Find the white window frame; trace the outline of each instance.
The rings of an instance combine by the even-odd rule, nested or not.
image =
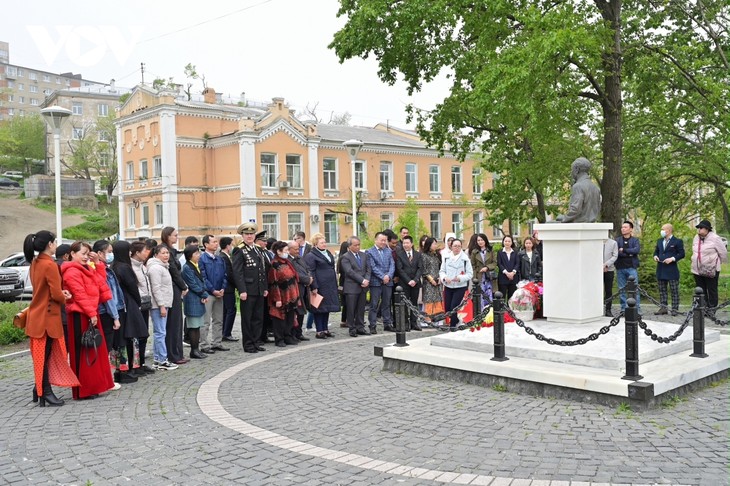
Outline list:
[[[441,166],[433,164],[429,166],[429,192],[435,194],[441,194]]]
[[[162,165],[161,156],[155,156],[153,159],[153,178],[160,178],[162,175]]]
[[[483,233],[482,229],[483,223],[482,211],[474,211],[472,214],[472,222],[473,230],[474,234]]]
[[[29,91],[32,93],[37,93],[38,91],[38,87],[35,85],[30,85],[29,87]]]
[[[84,128],[82,127],[72,127],[72,140],[82,140],[84,137]]]
[[[147,159],[141,159],[140,162],[140,174],[139,176],[140,180],[147,180],[149,177],[149,164]]]
[[[405,189],[407,193],[418,193],[418,169],[417,164],[412,162],[407,162],[405,168]]]
[[[44,74],[43,77],[43,81],[46,82],[51,82],[51,77],[48,75]]]
[[[276,153],[261,153],[260,158],[260,165],[261,187],[266,188],[276,188],[278,159]],[[265,157],[267,159],[266,164],[264,161]],[[269,169],[273,169],[273,172],[270,172]]]
[[[381,161],[380,164],[379,174],[380,190],[382,191],[393,192],[393,163],[390,161]]]
[[[34,72],[29,72],[28,78],[31,80],[37,80],[37,74]]]
[[[391,212],[384,212],[380,214],[380,227],[381,231],[387,229],[392,229],[394,222],[394,214]]]
[[[355,179],[354,183],[355,187],[355,190],[366,191],[367,189],[366,168],[366,164],[364,160],[355,160]]]
[[[80,102],[72,102],[72,115],[79,115],[79,116],[83,115],[83,104]]]
[[[38,106],[39,104],[39,100],[35,98],[31,98],[30,101],[31,106]]]
[[[456,234],[457,237],[461,238],[463,231],[463,214],[460,212],[452,212],[451,219],[451,231]]]
[[[146,202],[141,205],[141,226],[144,227],[149,227],[150,223],[150,217],[149,206]]]
[[[303,183],[302,156],[299,154],[287,154],[285,162],[286,168],[286,179],[291,188],[299,189],[303,189]]]
[[[439,240],[441,239],[442,235],[442,229],[441,212],[437,211],[433,211],[429,213],[429,227],[431,236]]]
[[[98,107],[98,116],[108,116],[109,110],[109,105],[105,104],[99,104]]]
[[[331,157],[325,157],[322,164],[323,178],[323,189],[326,191],[334,191],[338,190],[338,159]],[[332,168],[328,169],[327,167],[328,163],[332,163]]]
[[[300,231],[304,231],[304,213],[300,212],[291,212],[287,214],[287,238],[292,241],[296,232]]]
[[[456,165],[451,167],[451,188],[453,194],[463,194],[462,174],[461,167]]]
[[[482,170],[479,168],[472,168],[472,189],[474,196],[479,196],[483,191]]]
[[[99,157],[99,166],[102,167],[108,167],[109,162],[110,158],[110,154],[108,152],[102,151],[98,153]]]
[[[323,233],[328,244],[335,244],[339,242],[339,228],[338,215],[334,213],[325,213],[323,220],[324,220],[323,227],[324,231]]]
[[[158,226],[163,226],[164,222],[164,209],[162,203],[155,203],[155,225]]]
[[[7,97],[7,101],[10,102],[14,102],[14,95],[12,94],[8,94]]]
[[[128,223],[127,227],[130,228],[135,228],[136,226],[136,209],[134,205],[135,204],[129,204],[127,207],[127,219]]]
[[[17,86],[18,91],[24,91],[24,83],[18,83]]]
[[[267,238],[272,238],[279,239],[279,213],[273,212],[266,212],[262,214],[262,231],[266,231]]]
[[[134,179],[134,162],[130,161],[125,165],[127,165],[127,169],[126,173],[128,182],[129,181],[133,181]]]
[[[18,103],[20,104],[24,104],[25,102],[25,97],[23,96],[19,96],[18,99]]]

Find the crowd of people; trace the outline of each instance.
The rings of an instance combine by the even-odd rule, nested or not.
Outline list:
[[[26,328],[35,369],[34,401],[55,406],[64,404],[54,393],[50,385],[73,387],[73,399],[90,399],[159,371],[171,371],[189,362],[230,350],[229,345],[240,340],[232,334],[236,314],[240,307],[241,345],[245,353],[265,352],[267,342],[277,347],[294,346],[309,339],[304,331],[314,328],[314,339],[327,339],[336,336],[330,329],[330,313],[342,312],[341,324],[351,337],[377,334],[380,320],[384,331],[394,331],[393,293],[396,286],[402,287],[405,298],[431,316],[458,308],[470,286],[482,293],[485,307],[491,300],[496,288],[509,300],[520,281],[542,281],[542,244],[536,232],[524,239],[520,250],[511,236],[503,236],[500,249],[496,252],[485,233],[474,234],[466,245],[454,236],[442,243],[431,236],[421,236],[417,244],[404,226],[398,234],[388,229],[376,234],[372,248],[361,249],[361,240],[354,236],[343,242],[337,255],[333,255],[323,234],[315,234],[308,243],[304,232],[298,232],[292,241],[278,241],[259,231],[255,223],[247,222],[237,228],[242,240],[237,246],[229,236],[187,237],[182,252],[178,251],[178,231],[170,226],[163,229],[159,241],[96,241],[93,246],[83,242],[56,246],[55,235],[45,230],[27,236],[23,246],[35,294],[28,310]],[[698,284],[708,291],[708,304],[717,306],[717,285],[720,263],[727,260],[727,252],[706,220],[701,221],[693,246],[692,269]],[[615,271],[620,289],[636,271],[640,246],[632,234],[633,226],[628,220],[622,227],[622,236],[604,244],[604,282],[609,296]],[[685,256],[681,240],[673,237],[671,225],[665,225],[655,251],[662,301],[666,305],[668,285],[673,295],[672,313],[677,312],[678,299],[676,262]],[[152,364],[146,361],[150,320],[152,324]],[[460,321],[454,312],[443,325],[455,331]],[[412,331],[422,330],[414,312],[407,322]],[[186,344],[189,348],[189,359],[183,355]]]

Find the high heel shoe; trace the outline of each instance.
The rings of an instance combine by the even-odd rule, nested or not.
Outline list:
[[[38,396],[39,406],[41,407],[45,407],[47,402],[49,406],[61,406],[65,404],[64,400],[57,398],[53,392],[50,389],[46,394]]]
[[[33,388],[33,392],[32,399],[33,403],[37,403],[39,399],[37,392],[37,390],[35,386]]]

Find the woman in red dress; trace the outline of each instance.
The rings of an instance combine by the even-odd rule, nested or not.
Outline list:
[[[269,313],[272,319],[275,342],[276,347],[284,347],[288,345],[295,345],[300,342],[294,336],[293,327],[299,323],[296,319],[297,308],[302,305],[299,293],[298,275],[293,265],[288,259],[287,242],[278,241],[271,246],[276,255],[272,262],[268,275],[269,290],[268,297]]]
[[[47,404],[51,406],[60,406],[64,404],[63,400],[56,397],[50,384],[69,387],[78,386],[79,382],[68,365],[61,316],[61,307],[71,296],[69,292],[62,289],[61,276],[57,265],[52,258],[56,250],[55,237],[53,233],[44,230],[26,237],[23,249],[27,261],[31,262],[29,273],[33,288],[33,297],[27,312],[25,332],[30,338],[30,349],[34,367],[35,381],[33,392],[33,400],[43,407]]]
[[[104,278],[96,270],[94,260],[98,260],[98,256],[91,251],[91,247],[86,243],[78,241],[71,245],[71,261],[63,263],[61,268],[64,288],[72,294],[72,300],[66,302],[68,329],[68,349],[70,356],[71,367],[79,379],[80,386],[73,388],[73,399],[95,398],[99,394],[114,387],[104,334],[98,314],[98,305],[111,299],[111,292]],[[81,337],[90,325],[95,326],[102,335],[102,344],[95,349],[81,347]]]

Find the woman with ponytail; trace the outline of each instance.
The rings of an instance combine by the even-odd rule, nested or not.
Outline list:
[[[62,282],[59,268],[53,259],[56,250],[55,235],[46,230],[26,236],[23,247],[26,261],[31,262],[29,273],[34,292],[27,314],[25,333],[30,337],[30,350],[34,366],[35,386],[33,390],[33,400],[43,407],[47,404],[51,406],[60,406],[64,404],[63,400],[56,397],[50,384],[69,387],[78,386],[79,382],[69,366],[68,361],[61,317],[61,306],[73,296],[67,291],[62,289]]]

